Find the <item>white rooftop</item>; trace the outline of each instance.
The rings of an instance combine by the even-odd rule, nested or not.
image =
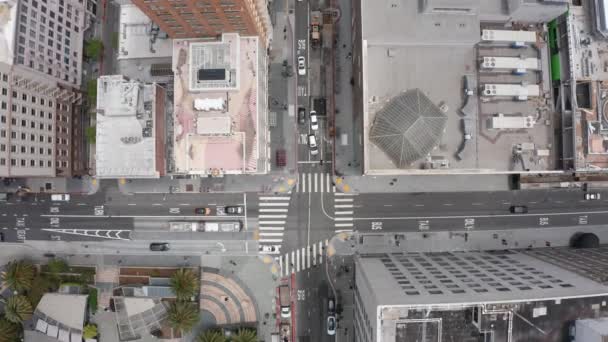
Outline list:
[[[45,293],[36,309],[38,311],[61,324],[70,328],[82,331],[84,326],[84,322],[87,299],[87,295],[80,295],[53,293]],[[56,326],[48,325],[47,330],[47,334],[51,334],[56,337],[58,334],[58,329]]]
[[[171,57],[173,48],[172,43],[172,39],[167,38],[166,34],[153,24],[152,20],[133,4],[122,4],[120,8],[119,38],[118,59],[154,58]]]
[[[156,178],[160,176],[156,166],[156,146],[155,142],[156,134],[156,85],[127,80],[120,75],[103,76],[98,79],[97,104],[96,167],[96,175],[100,178]]]

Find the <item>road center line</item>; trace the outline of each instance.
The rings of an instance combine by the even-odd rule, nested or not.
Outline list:
[[[547,213],[537,213],[515,214],[506,214],[484,215],[460,215],[438,216],[422,216],[388,217],[378,217],[354,218],[354,220],[376,220],[380,221],[385,220],[409,220],[432,219],[453,219],[476,218],[489,218],[512,217],[530,217],[553,216],[583,215],[594,214],[608,214],[608,211],[604,210],[605,211],[585,211],[569,212]]]

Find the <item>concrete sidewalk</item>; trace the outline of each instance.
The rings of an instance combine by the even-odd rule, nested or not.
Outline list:
[[[338,191],[346,193],[399,193],[422,192],[449,192],[506,191],[511,190],[508,175],[484,175],[478,174],[476,175],[411,175],[389,176],[352,176],[334,177],[334,182]]]

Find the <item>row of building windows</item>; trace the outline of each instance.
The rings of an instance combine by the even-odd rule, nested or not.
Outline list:
[[[38,97],[34,95],[29,95],[26,93],[20,93],[17,91],[13,90],[11,93],[12,98],[17,99],[20,97],[22,101],[28,101],[35,105],[35,104],[39,103],[40,106],[44,106],[48,105],[48,107],[53,108],[53,101],[49,100],[46,100],[42,97]],[[8,97],[8,89],[2,86],[1,90],[1,94]],[[63,106],[66,110],[68,106],[64,104]],[[7,74],[2,74],[3,80],[6,75]]]
[[[20,138],[20,140],[25,141],[29,138],[29,141],[34,142],[39,141],[37,142],[44,143],[45,141],[45,136],[46,138],[46,142],[50,144],[53,142],[52,136],[46,136],[43,134],[38,135],[33,133],[31,133],[11,131],[10,133],[11,139],[16,139]],[[6,138],[7,136],[7,132],[5,129],[1,129],[0,132],[0,138]],[[66,132],[68,130],[64,128]]]
[[[28,159],[20,159],[10,158],[10,166],[33,167],[45,167],[45,165],[50,168],[54,165],[51,159],[46,161],[42,160]],[[7,158],[0,158],[0,166],[7,166]],[[61,163],[66,165],[62,167],[67,167],[67,163],[65,161]]]
[[[11,153],[28,153],[34,156],[37,152],[40,155],[45,155],[53,156],[53,148],[48,148],[29,146],[23,146],[11,145],[10,148]],[[7,144],[0,144],[0,152],[7,152]],[[67,153],[64,149],[60,151],[64,153],[61,155],[67,155]]]

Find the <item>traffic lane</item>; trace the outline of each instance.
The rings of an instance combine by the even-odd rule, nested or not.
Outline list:
[[[185,205],[195,207],[200,207],[222,205],[243,205],[245,197],[242,193],[198,193],[194,194],[182,193],[177,194],[153,194],[122,196],[115,196],[109,197],[105,203],[106,205],[151,206],[158,204],[165,206],[176,206]]]
[[[296,323],[296,335],[300,337],[307,337],[311,341],[327,341],[326,325],[325,321],[327,316],[326,304],[328,296],[328,286],[325,274],[324,269],[321,265],[308,269],[307,271],[296,273],[296,287],[293,292],[296,303],[295,307]]]
[[[596,225],[605,224],[608,220],[608,211],[579,211],[566,213],[554,213],[491,215],[473,215],[433,216],[421,216],[382,218],[354,218],[354,228],[359,232],[376,231],[402,232],[421,231],[441,231],[481,229],[485,230],[516,229],[556,227]]]

